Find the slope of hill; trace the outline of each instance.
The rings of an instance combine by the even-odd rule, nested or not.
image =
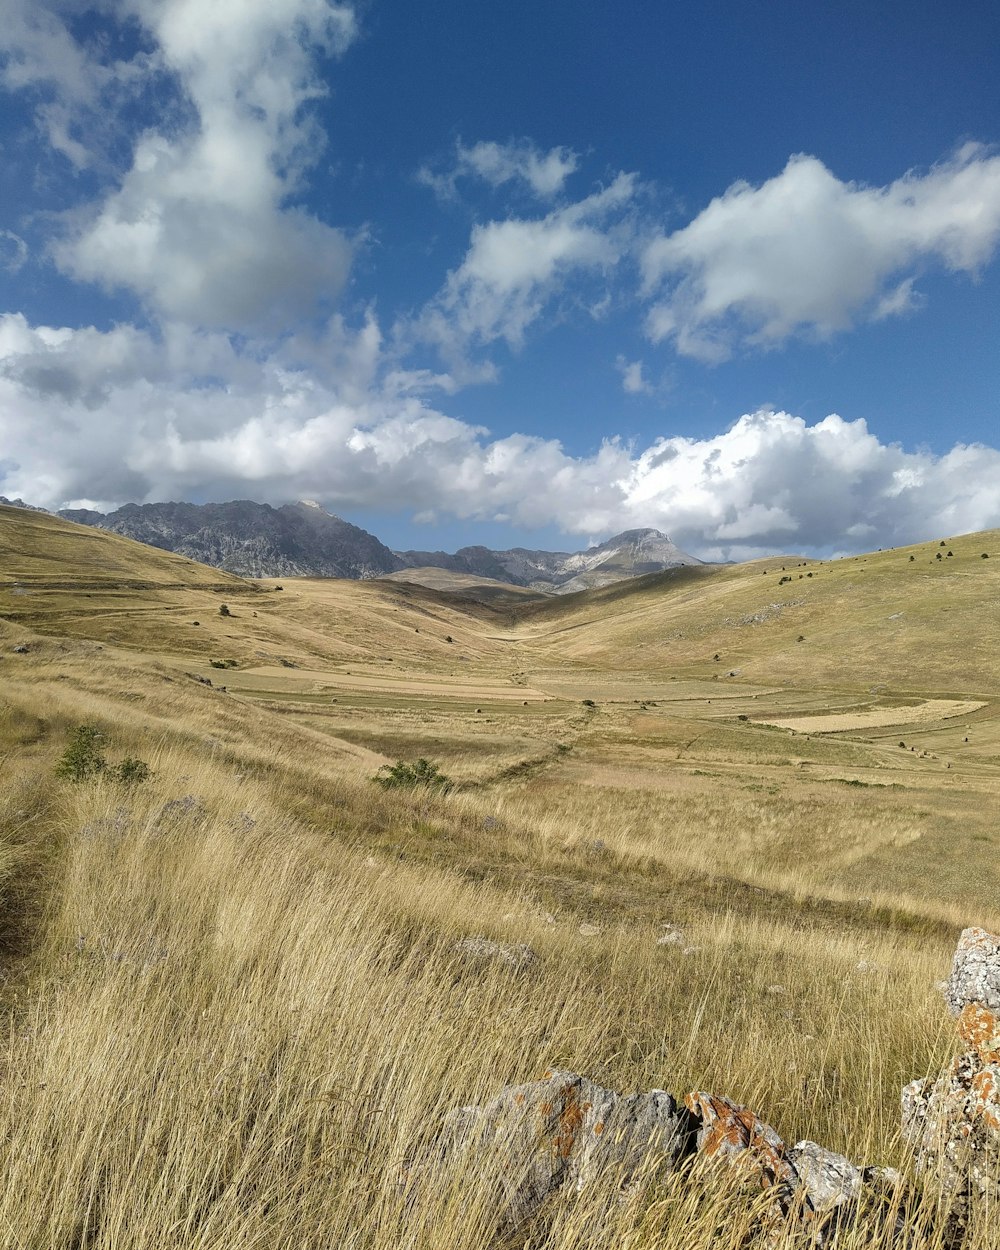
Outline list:
[[[8,1182],[0,1192],[0,1227],[17,1230],[15,1244],[58,1250],[258,1250],[268,1246],[487,1249],[502,1157],[475,1152],[448,1185],[400,1188],[448,1113],[554,1068],[573,1068],[617,1089],[715,1090],[762,1111],[786,1143],[809,1137],[859,1160],[910,1167],[898,1132],[900,1086],[948,1063],[952,1043],[936,993],[963,925],[1000,926],[996,814],[1000,800],[1000,705],[996,640],[998,533],[836,562],[681,568],[542,602],[508,590],[497,603],[393,580],[249,583],[167,552],[41,514],[0,507],[0,1017],[7,1075],[0,1117]],[[579,1250],[599,1227],[603,1243],[681,1250],[738,1250],[755,1231],[739,1170],[707,1168],[654,1188],[566,1195],[521,1237],[542,1250]],[[383,765],[423,758],[440,766],[453,788],[382,788],[371,779]],[[93,730],[107,766],[73,783],[55,769],[79,727]],[[872,1250],[892,1247],[896,1205],[876,1204],[851,1240]],[[916,1185],[906,1220],[934,1219],[934,1195]],[[994,1250],[990,1210],[962,1250]],[[127,784],[115,767],[131,756],[151,765],[148,779]],[[768,1244],[786,1250],[802,1242],[778,1229]],[[736,667],[719,642],[742,647]]]
[[[1000,646],[1000,530],[830,561],[766,559],[739,566],[687,569],[646,577],[582,596],[523,608],[524,641],[560,662],[654,670],[670,667],[713,679],[735,672],[740,680],[866,688],[873,685],[939,690],[1000,689],[995,657]]]

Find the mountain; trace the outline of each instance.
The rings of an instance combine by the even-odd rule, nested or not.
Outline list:
[[[553,552],[520,548],[497,551],[481,546],[468,546],[454,552],[392,551],[371,534],[330,513],[311,500],[277,507],[244,500],[218,504],[163,503],[126,505],[109,515],[88,509],[62,510],[59,515],[71,521],[113,532],[246,577],[310,576],[366,579],[414,569],[432,568],[551,593],[566,593],[606,585],[646,573],[703,563],[680,550],[667,536],[654,529],[629,530],[581,553]]]
[[[365,579],[385,575],[403,567],[405,563],[370,533],[332,514],[310,500],[276,507],[246,500],[198,505],[186,503],[127,504],[110,515],[83,509],[59,512],[65,519],[104,529],[245,577],[308,576]]]
[[[699,565],[703,562],[679,549],[667,536],[656,530],[647,528],[626,531],[597,546],[575,553],[541,551],[516,548],[504,551],[493,551],[484,547],[465,547],[452,555],[441,552],[408,551],[397,553],[412,568],[436,567],[458,573],[473,574],[516,585],[561,594],[607,585],[626,579],[675,567]]]

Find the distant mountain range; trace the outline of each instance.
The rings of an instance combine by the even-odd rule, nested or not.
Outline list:
[[[311,500],[277,507],[243,500],[217,504],[164,503],[127,505],[109,514],[83,509],[62,510],[59,515],[71,521],[104,529],[245,577],[311,576],[362,579],[394,575],[404,579],[409,571],[432,568],[552,593],[568,593],[670,568],[703,563],[680,550],[668,537],[654,529],[628,530],[595,547],[572,553],[517,548],[497,551],[481,546],[464,547],[456,552],[392,551],[368,532],[328,512]],[[30,508],[21,501],[0,498],[0,502]]]

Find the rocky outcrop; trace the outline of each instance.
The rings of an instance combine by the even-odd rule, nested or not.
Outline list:
[[[580,1193],[600,1182],[605,1193],[620,1194],[681,1171],[698,1157],[737,1166],[767,1194],[760,1234],[765,1243],[792,1224],[807,1245],[824,1250],[863,1232],[858,1216],[866,1211],[899,1247],[916,1245],[913,1219],[919,1201],[894,1168],[863,1167],[808,1139],[788,1148],[774,1128],[749,1109],[722,1095],[696,1089],[680,1101],[661,1089],[622,1095],[574,1072],[555,1070],[536,1082],[506,1087],[487,1103],[460,1107],[446,1116],[431,1145],[412,1158],[403,1175],[407,1192],[414,1200],[432,1184],[467,1173],[491,1176],[485,1202],[497,1233],[505,1238],[539,1215],[552,1194]],[[967,1049],[942,1074],[909,1083],[903,1091],[903,1132],[914,1145],[914,1167],[943,1191],[947,1200],[945,1221],[937,1221],[934,1246],[960,1247],[975,1203],[987,1209],[1000,1203],[1000,937],[975,928],[962,932],[944,995]],[[475,937],[469,950],[455,952],[494,959],[499,944]]]
[[[914,1145],[916,1169],[937,1179],[949,1197],[954,1239],[959,1238],[975,1203],[1000,1204],[1000,937],[977,927],[962,932],[949,978],[944,987],[944,998],[956,1020],[958,1035],[967,1048],[942,1073],[911,1082],[902,1090],[903,1135]]]
[[[811,1246],[827,1246],[829,1236],[856,1212],[867,1186],[885,1181],[879,1170],[862,1171],[848,1160],[809,1141],[788,1149],[775,1130],[749,1109],[719,1095],[694,1090],[682,1102],[663,1089],[621,1095],[574,1072],[554,1070],[536,1082],[506,1087],[487,1103],[457,1108],[446,1116],[430,1151],[408,1165],[402,1178],[409,1193],[415,1196],[468,1170],[490,1177],[485,1203],[498,1236],[504,1239],[533,1219],[556,1192],[579,1194],[600,1182],[606,1193],[623,1195],[639,1185],[651,1185],[680,1170],[699,1156],[738,1166],[768,1194],[767,1218],[772,1229],[791,1218],[807,1231]]]
[[[498,1235],[506,1236],[532,1218],[548,1197],[564,1187],[579,1192],[609,1171],[620,1189],[632,1184],[640,1171],[652,1167],[656,1175],[665,1175],[691,1154],[695,1122],[690,1113],[669,1094],[658,1090],[623,1096],[573,1072],[553,1070],[536,1082],[506,1087],[486,1104],[460,1107],[446,1116],[431,1156],[407,1168],[406,1184],[421,1187],[442,1179],[442,1169],[460,1167],[473,1156],[492,1162],[490,1206]]]

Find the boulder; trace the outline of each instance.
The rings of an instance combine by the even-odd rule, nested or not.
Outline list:
[[[949,978],[943,992],[950,1011],[958,1017],[957,1032],[967,1048],[939,1074],[910,1082],[902,1091],[902,1125],[904,1137],[913,1144],[915,1169],[936,1179],[950,1200],[951,1237],[959,1238],[974,1204],[1000,1204],[1000,936],[972,927],[961,934]]]
[[[952,970],[944,989],[945,999],[953,1015],[958,1017],[966,1005],[972,1003],[980,1004],[995,1012],[1000,1012],[1000,935],[992,934],[981,928],[967,928],[961,933],[953,960]]]
[[[696,1141],[697,1151],[709,1157],[723,1158],[749,1166],[757,1173],[763,1189],[773,1189],[776,1209],[786,1215],[798,1199],[806,1210],[812,1208],[805,1190],[799,1193],[801,1182],[795,1167],[788,1158],[784,1142],[773,1128],[762,1120],[751,1110],[725,1097],[695,1090],[684,1097],[685,1104],[699,1122]]]
[[[554,1070],[539,1081],[507,1087],[485,1105],[460,1107],[446,1116],[429,1165],[432,1175],[443,1165],[456,1165],[471,1152],[487,1156],[492,1164],[485,1169],[493,1189],[490,1199],[498,1232],[505,1237],[534,1216],[549,1196],[564,1187],[580,1192],[611,1171],[617,1188],[629,1187],[641,1174],[666,1175],[692,1152],[694,1126],[690,1114],[668,1094],[658,1090],[622,1096],[574,1072]],[[474,1170],[482,1176],[484,1170],[480,1162]]]
[[[809,1140],[802,1140],[787,1151],[787,1160],[795,1170],[813,1209],[824,1213],[856,1202],[861,1195],[865,1182],[862,1171],[845,1157]]]

